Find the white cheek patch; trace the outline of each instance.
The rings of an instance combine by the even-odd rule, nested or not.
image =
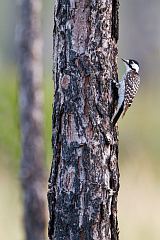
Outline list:
[[[131,69],[128,64],[125,63],[126,68],[126,72],[130,71]]]
[[[132,66],[133,70],[134,68],[137,73],[139,72],[139,66],[137,64],[133,63]]]

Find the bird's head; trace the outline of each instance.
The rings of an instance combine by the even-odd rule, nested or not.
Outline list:
[[[126,59],[122,59],[122,60],[125,64],[126,66],[126,70],[127,72],[131,70],[133,70],[137,73],[139,73],[139,63],[135,60],[131,59],[127,60]]]

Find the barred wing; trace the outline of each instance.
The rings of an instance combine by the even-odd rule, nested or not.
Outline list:
[[[140,82],[140,77],[136,72],[132,71],[128,72],[126,76],[125,89],[124,106],[122,117],[124,116],[127,110],[131,105],[138,90]]]

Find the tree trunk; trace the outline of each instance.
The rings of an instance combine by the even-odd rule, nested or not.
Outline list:
[[[118,151],[117,128],[113,128],[110,121],[117,101],[117,90],[111,79],[117,79],[117,63],[116,59],[118,51],[117,49],[118,31],[118,9],[119,5],[118,0],[111,0],[105,1],[101,0],[95,1],[82,0],[80,1],[74,0],[70,1],[56,0],[54,12],[54,75],[55,91],[53,115],[52,144],[54,153],[49,182],[48,200],[50,217],[49,226],[49,239],[86,240],[114,240],[118,239],[117,206],[117,198],[119,186]]]
[[[20,89],[21,117],[22,141],[22,151],[21,174],[21,179],[24,192],[24,219],[26,235],[27,240],[45,240],[46,220],[46,208],[45,185],[44,160],[44,148],[42,132],[43,124],[42,106],[43,104],[42,79],[42,49],[41,26],[40,22],[41,0],[23,0],[20,7],[21,15],[19,27],[20,34],[19,45],[19,55],[21,79]]]

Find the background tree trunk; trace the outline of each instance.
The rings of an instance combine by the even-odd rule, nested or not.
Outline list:
[[[43,104],[42,79],[42,45],[40,17],[41,7],[41,0],[23,0],[21,3],[21,15],[19,27],[20,34],[19,45],[19,54],[21,77],[21,85],[20,92],[21,96],[20,100],[21,106],[21,117],[22,139],[22,150],[21,177],[24,194],[24,219],[26,235],[27,240],[45,240],[46,220],[46,209],[45,185],[44,162],[44,148],[42,132],[43,124],[42,106]]]
[[[49,224],[49,238],[52,239],[94,240],[118,239],[117,206],[117,198],[119,186],[118,151],[117,131],[112,127],[110,122],[116,102],[117,95],[117,91],[111,79],[117,79],[117,64],[116,59],[117,55],[118,25],[118,8],[119,4],[117,0],[113,0],[103,1],[104,0],[93,1],[83,0],[79,1],[75,0],[71,1],[56,0],[54,12],[54,61],[55,65],[54,69],[55,73],[54,77],[55,89],[53,116],[53,135],[52,142],[54,155],[49,182],[49,187],[48,196],[50,219]]]

